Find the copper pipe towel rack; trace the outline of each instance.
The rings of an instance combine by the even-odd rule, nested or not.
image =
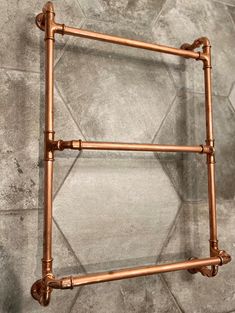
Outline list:
[[[36,24],[45,34],[45,128],[44,135],[45,139],[44,172],[44,222],[43,245],[42,272],[42,278],[34,283],[31,289],[32,296],[42,305],[47,306],[50,301],[50,296],[53,289],[71,289],[77,286],[123,279],[166,272],[182,270],[187,270],[191,273],[195,273],[199,272],[203,275],[209,277],[215,276],[218,271],[218,267],[231,261],[230,255],[223,250],[219,250],[217,235],[216,201],[215,184],[215,153],[213,131],[212,108],[211,63],[211,46],[209,41],[205,36],[194,41],[193,44],[183,44],[180,48],[176,48],[134,40],[104,34],[71,27],[61,24],[56,23],[54,19],[55,14],[52,2],[47,2],[43,8],[42,13],[38,14],[36,18]],[[145,151],[198,153],[206,155],[208,178],[208,192],[209,214],[210,237],[209,242],[210,252],[210,256],[206,258],[192,258],[188,260],[180,262],[129,268],[83,275],[55,278],[53,274],[52,264],[52,193],[54,150],[72,149],[81,150],[85,149],[106,150]],[[205,101],[206,135],[205,145],[187,146],[128,143],[104,142],[97,142],[77,140],[66,141],[54,139],[53,116],[54,72],[54,50],[55,34],[70,35],[148,50],[175,55],[186,58],[190,58],[203,63],[205,92]],[[195,49],[202,47],[201,52]]]

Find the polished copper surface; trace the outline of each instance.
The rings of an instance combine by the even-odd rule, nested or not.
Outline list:
[[[176,48],[134,40],[104,34],[67,26],[63,24],[56,23],[54,19],[55,14],[52,2],[47,2],[43,8],[42,13],[38,14],[36,18],[36,24],[41,30],[45,32],[45,128],[44,135],[45,139],[44,170],[44,221],[43,244],[42,273],[42,278],[36,281],[31,288],[31,293],[34,299],[44,306],[48,305],[50,301],[50,296],[53,289],[67,289],[77,286],[129,278],[166,272],[182,270],[187,270],[193,274],[200,272],[203,276],[212,277],[216,275],[218,271],[218,267],[231,261],[230,255],[226,252],[218,248],[216,208],[215,169],[215,155],[213,131],[212,102],[211,77],[211,48],[209,40],[205,37],[198,38],[191,44],[185,43],[180,48]],[[210,257],[202,259],[193,257],[188,260],[181,262],[122,269],[105,272],[59,278],[55,278],[53,274],[52,263],[52,201],[53,169],[54,153],[56,150],[60,151],[66,149],[112,150],[133,151],[176,152],[198,153],[206,154],[208,177],[208,193],[210,237],[209,241],[210,249]],[[205,88],[206,145],[190,146],[185,146],[152,144],[132,143],[106,142],[100,142],[76,140],[65,141],[61,140],[54,140],[54,124],[53,109],[54,87],[54,42],[56,33],[64,35],[70,35],[122,45],[164,53],[176,55],[182,57],[203,61]],[[200,49],[202,46],[202,51],[193,51],[196,49]]]
[[[83,150],[107,150],[138,151],[161,152],[177,152],[200,153],[205,153],[209,154],[214,151],[211,146],[204,145],[194,146],[187,146],[169,145],[133,143],[109,142],[99,142],[89,141],[75,140],[67,141],[60,140],[51,142],[53,150],[62,150],[66,149]]]
[[[161,273],[190,269],[196,270],[202,268],[207,268],[210,264],[215,266],[225,264],[228,260],[224,262],[222,257],[217,256],[203,259],[192,259],[187,261],[165,264],[156,265],[122,269],[112,271],[96,273],[78,276],[74,276],[64,277],[60,279],[48,279],[48,285],[53,288],[58,289],[72,289],[73,287],[110,281],[125,279],[141,276],[151,275]]]

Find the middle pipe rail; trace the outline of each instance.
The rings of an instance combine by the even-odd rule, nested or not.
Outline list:
[[[196,153],[213,154],[215,149],[211,146],[207,145],[187,146],[168,145],[137,143],[129,143],[109,142],[87,141],[78,140],[74,140],[68,141],[59,140],[57,141],[51,141],[51,150],[59,150],[61,151],[65,149],[84,150],[110,150],[133,151],[138,151],[161,152],[181,152]]]

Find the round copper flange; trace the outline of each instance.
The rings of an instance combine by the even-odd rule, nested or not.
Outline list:
[[[38,301],[40,300],[41,294],[42,281],[40,280],[38,280],[32,285],[31,290],[31,294],[34,299]]]
[[[43,13],[39,13],[36,17],[35,20],[36,24],[40,30],[41,29],[43,32],[45,28],[44,18],[45,19],[44,15]]]

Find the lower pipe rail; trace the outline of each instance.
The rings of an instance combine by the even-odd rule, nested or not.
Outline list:
[[[34,283],[31,290],[32,296],[42,304],[45,305],[47,304],[47,298],[44,297],[45,294],[52,291],[52,289],[72,289],[79,286],[111,281],[134,278],[135,277],[151,275],[175,271],[186,270],[193,274],[199,272],[200,272],[205,276],[210,277],[214,276],[217,272],[216,268],[231,261],[231,257],[226,252],[222,250],[218,250],[217,256],[202,259],[192,258],[186,261],[180,262],[156,265],[146,266],[131,268],[127,268],[118,270],[103,272],[93,273],[85,275],[75,276],[71,276],[55,279],[52,274],[47,275],[42,279]],[[208,266],[213,267],[209,270]]]

